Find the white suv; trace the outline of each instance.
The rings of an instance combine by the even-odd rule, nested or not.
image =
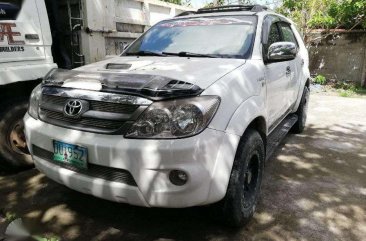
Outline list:
[[[160,207],[179,208],[212,204],[225,222],[236,226],[244,224],[253,214],[258,199],[265,162],[276,146],[289,130],[298,133],[304,129],[309,92],[308,53],[292,21],[257,5],[253,6],[231,6],[201,9],[196,12],[187,12],[172,19],[159,22],[129,46],[121,56],[85,66],[71,71],[53,70],[32,93],[28,114],[24,117],[27,142],[37,168],[50,178],[75,190],[113,201],[148,207]]]

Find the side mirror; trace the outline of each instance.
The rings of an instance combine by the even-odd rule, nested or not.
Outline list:
[[[297,54],[298,50],[297,46],[294,43],[290,42],[276,42],[278,43],[274,43],[269,47],[267,57],[267,61],[270,62],[275,62],[286,61],[295,59]]]

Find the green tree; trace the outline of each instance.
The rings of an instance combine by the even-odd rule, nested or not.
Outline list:
[[[329,16],[327,12],[329,5],[338,0],[299,0],[301,1],[293,0],[283,0],[282,6],[277,9],[278,12],[287,16],[293,20],[298,26],[302,32],[305,32],[307,29],[313,27],[311,26],[315,24],[324,25],[320,27],[322,28],[328,27],[325,25],[330,23],[333,20],[329,20]]]
[[[205,7],[212,7],[228,5],[243,5],[254,4],[255,1],[251,0],[213,0],[205,5]]]
[[[250,5],[248,4],[254,4],[252,0],[238,0],[238,4],[246,5],[246,4]]]
[[[314,29],[324,29],[329,33],[322,35],[322,39],[334,34],[333,29],[342,29],[351,30],[356,28],[361,29],[366,29],[366,0],[283,0],[282,5],[277,10],[278,12],[287,16],[293,20],[303,34],[306,43],[310,43],[319,39],[320,38],[314,38],[310,39],[310,32]]]
[[[352,29],[356,28],[361,29],[366,29],[366,0],[344,0],[339,3],[333,2],[330,6],[328,12],[329,16],[333,18],[337,26],[347,29]]]
[[[175,4],[182,5],[183,5],[183,4],[182,0],[162,0],[162,1]]]
[[[228,3],[224,0],[213,0],[212,2],[206,3],[204,7],[214,7],[226,5]]]
[[[191,0],[183,0],[182,5],[189,7],[193,7],[192,6]]]
[[[282,6],[276,10],[289,17],[295,21],[300,29],[304,32],[308,29],[314,29],[319,28],[323,29],[340,28],[348,29],[359,28],[366,28],[366,0],[283,0]]]

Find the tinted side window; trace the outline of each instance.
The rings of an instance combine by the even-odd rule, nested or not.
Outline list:
[[[281,37],[277,24],[272,24],[270,30],[268,38],[268,44],[267,48],[272,44],[278,42],[282,41],[281,40]]]
[[[280,23],[280,27],[283,35],[283,41],[287,42],[291,42],[296,44],[298,47],[298,44],[295,36],[289,24],[285,23]]]
[[[266,55],[271,44],[282,41],[281,38],[281,34],[277,25],[277,23],[275,23],[271,25],[268,36],[268,40],[266,45],[263,45],[264,53]],[[265,58],[267,57],[263,57]]]
[[[9,0],[5,1],[0,1],[0,20],[14,20],[16,19],[21,8],[22,2],[22,0]]]

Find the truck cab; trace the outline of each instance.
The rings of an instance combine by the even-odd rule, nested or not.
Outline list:
[[[2,13],[0,16],[0,76],[1,85],[23,81],[39,79],[43,77],[50,69],[57,67],[54,63],[51,51],[52,39],[47,13],[44,1],[34,0],[27,0],[23,1],[17,0],[9,0],[4,3],[0,3],[0,8]]]
[[[32,164],[26,146],[23,131],[22,117],[26,111],[29,95],[34,86],[39,83],[43,76],[52,69],[57,67],[53,60],[51,48],[52,44],[52,38],[45,3],[43,0],[7,0],[0,2],[0,101],[1,105],[0,110],[0,167],[5,169],[5,166],[22,167]]]

